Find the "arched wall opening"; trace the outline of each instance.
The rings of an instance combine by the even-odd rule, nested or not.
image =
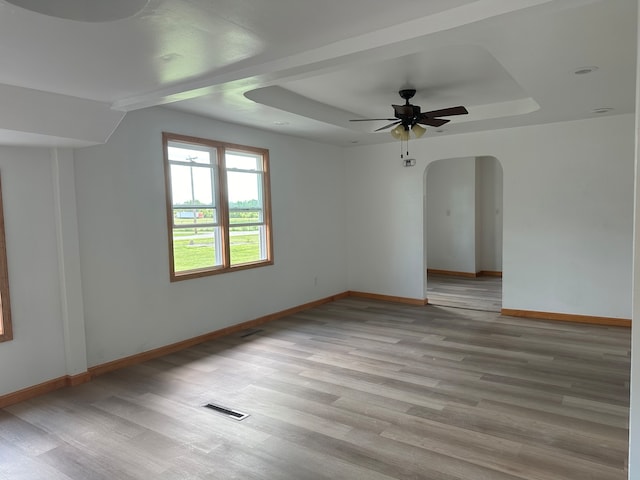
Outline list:
[[[425,296],[432,304],[500,311],[502,302],[503,196],[503,171],[499,160],[492,156],[480,156],[436,160],[427,166],[424,173],[424,252]]]

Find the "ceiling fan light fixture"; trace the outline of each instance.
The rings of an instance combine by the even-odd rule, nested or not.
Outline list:
[[[403,141],[408,141],[410,137],[410,131],[402,126],[400,133],[400,140]]]
[[[401,137],[401,132],[404,131],[404,127],[402,125],[398,125],[390,131],[391,134],[394,139],[400,139]]]
[[[426,128],[419,124],[416,124],[412,126],[412,130],[416,138],[421,138],[424,134],[426,132]]]

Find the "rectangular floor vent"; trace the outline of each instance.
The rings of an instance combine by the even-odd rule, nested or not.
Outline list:
[[[210,403],[205,405],[205,408],[211,409],[228,417],[239,421],[248,418],[249,414],[244,413],[219,405]]]

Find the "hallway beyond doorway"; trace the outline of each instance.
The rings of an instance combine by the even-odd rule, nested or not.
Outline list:
[[[502,307],[502,278],[493,276],[468,277],[427,273],[427,296],[429,304],[477,310],[500,312]]]

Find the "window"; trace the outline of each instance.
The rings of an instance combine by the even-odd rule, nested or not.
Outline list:
[[[272,264],[271,223],[268,159],[268,150],[231,144],[167,133],[163,133],[169,239],[171,281],[203,276]]]
[[[0,188],[0,306],[0,342],[13,339],[10,308],[9,285],[5,237],[4,224],[1,187]]]

